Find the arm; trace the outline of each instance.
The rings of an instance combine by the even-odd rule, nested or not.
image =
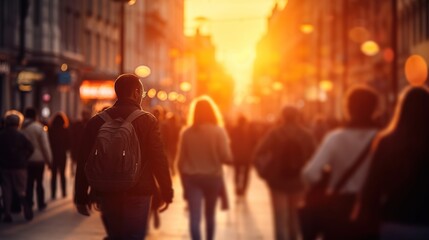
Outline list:
[[[39,136],[39,145],[41,146],[41,150],[45,161],[48,166],[50,167],[52,164],[52,153],[48,135],[47,131],[45,129],[43,126]]]
[[[301,174],[302,178],[303,178],[304,182],[311,184],[310,185],[315,183],[319,181],[322,177],[323,169],[326,165],[330,163],[333,155],[333,151],[335,147],[335,141],[332,134],[326,137],[323,141],[313,157],[305,166]]]
[[[148,133],[149,147],[148,146],[149,154],[149,161],[152,161],[152,165],[153,173],[160,187],[162,197],[164,201],[168,204],[172,202],[173,196],[173,191],[171,177],[170,175],[168,161],[164,151],[164,147],[160,135],[159,126],[156,119],[152,119],[151,123],[152,125]]]

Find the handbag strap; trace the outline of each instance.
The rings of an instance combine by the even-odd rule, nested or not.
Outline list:
[[[348,180],[356,171],[359,167],[364,161],[365,160],[368,153],[372,144],[374,137],[371,137],[371,138],[367,144],[358,156],[351,167],[342,175],[340,179],[335,186],[332,193],[338,193],[341,188],[346,184]]]

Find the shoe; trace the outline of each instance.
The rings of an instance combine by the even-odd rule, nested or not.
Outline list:
[[[6,223],[12,223],[13,221],[12,217],[10,216],[12,215],[5,215],[3,219],[3,222]]]
[[[28,221],[32,220],[33,218],[33,213],[32,209],[29,204],[25,203],[23,203],[24,215],[25,219]]]

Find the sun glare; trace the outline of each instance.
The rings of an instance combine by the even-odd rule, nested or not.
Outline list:
[[[225,68],[235,81],[235,91],[237,97],[243,100],[243,96],[237,96],[238,95],[247,94],[248,84],[250,83],[252,74],[252,66],[255,56],[255,46],[265,32],[267,18],[275,5],[275,1],[260,0],[248,1],[244,0],[224,1],[209,1],[187,0],[185,8],[185,35],[194,35],[197,27],[201,28],[203,34],[210,34],[216,49],[216,55],[217,59]],[[278,7],[286,7],[287,1],[285,0],[278,1]]]

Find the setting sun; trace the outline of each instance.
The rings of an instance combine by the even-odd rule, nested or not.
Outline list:
[[[190,36],[195,34],[196,29],[199,28],[203,34],[211,35],[216,49],[216,57],[234,79],[236,84],[235,92],[238,99],[242,99],[247,92],[248,85],[250,82],[252,74],[252,66],[255,56],[255,46],[266,30],[266,25],[267,19],[276,3],[278,7],[284,7],[287,1],[263,0],[256,0],[248,1],[242,0],[228,1],[224,0],[216,1],[187,0],[185,3],[185,34]]]

